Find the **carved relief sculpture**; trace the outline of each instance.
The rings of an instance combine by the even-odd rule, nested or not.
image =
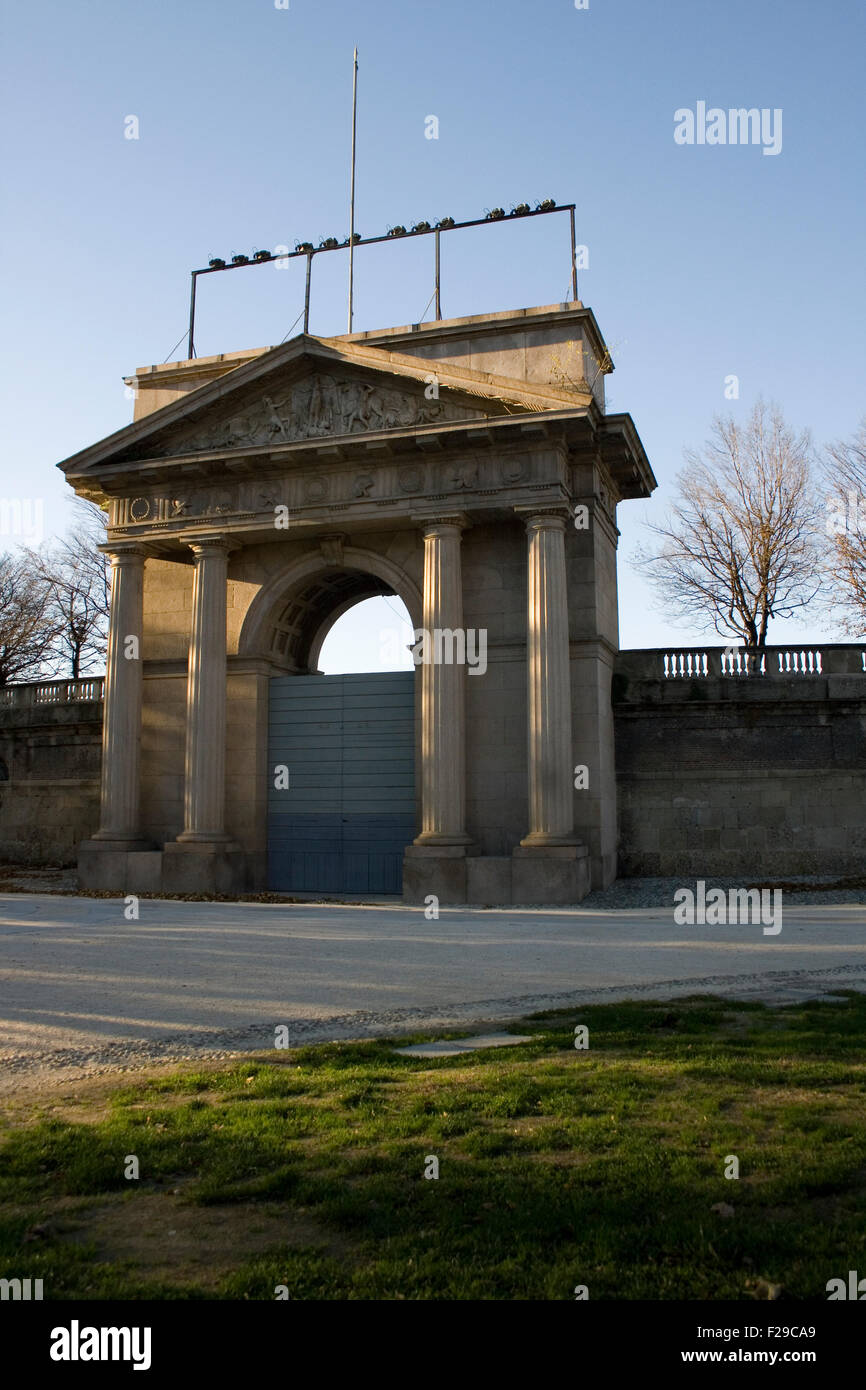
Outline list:
[[[302,382],[267,395],[224,420],[196,426],[172,442],[170,454],[259,446],[368,431],[378,431],[477,417],[478,412],[440,399],[431,401],[367,382],[337,379],[326,374],[313,376]],[[151,457],[164,455],[170,451],[146,448]]]

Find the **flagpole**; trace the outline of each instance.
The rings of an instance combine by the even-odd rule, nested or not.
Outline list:
[[[355,46],[353,65],[353,105],[352,128],[351,185],[350,197],[349,280],[348,331],[351,335],[353,329],[353,269],[355,218],[355,182],[356,148],[357,90],[358,60],[358,50]]]

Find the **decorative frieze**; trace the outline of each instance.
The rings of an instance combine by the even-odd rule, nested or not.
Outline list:
[[[243,405],[236,405],[231,414],[213,412],[208,419],[174,435],[163,445],[156,441],[147,445],[147,457],[165,457],[202,451],[264,446],[318,438],[343,436],[479,418],[479,411],[446,399],[428,399],[367,381],[316,373],[297,383],[284,385]]]
[[[275,507],[286,507],[290,517],[319,509],[344,511],[366,504],[380,508],[453,498],[462,508],[474,497],[485,498],[499,494],[504,486],[517,487],[531,485],[535,496],[550,488],[560,489],[559,456],[553,451],[500,455],[485,451],[458,458],[443,456],[406,464],[388,461],[360,470],[357,466],[326,464],[314,470],[308,466],[276,477],[221,482],[208,487],[194,479],[177,485],[170,496],[146,494],[112,500],[111,532],[136,538],[167,531],[184,532],[197,523],[210,524],[217,519],[225,526],[273,518]]]

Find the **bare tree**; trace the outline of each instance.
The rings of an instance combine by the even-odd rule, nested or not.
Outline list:
[[[855,637],[866,635],[866,415],[851,440],[832,443],[824,450],[823,477],[827,488],[825,529],[828,537],[828,586],[831,608],[835,610],[842,632]]]
[[[765,646],[770,618],[789,618],[814,599],[822,584],[817,509],[811,478],[812,444],[807,430],[796,436],[786,425],[778,407],[758,401],[744,426],[729,417],[715,417],[711,438],[702,451],[686,450],[686,466],[677,477],[679,494],[664,524],[649,527],[662,541],[656,551],[639,550],[636,559],[647,571],[667,611],[677,620],[708,627],[753,649]]]
[[[97,548],[105,539],[106,515],[93,503],[77,497],[73,502],[75,517],[71,530],[65,538],[35,554],[33,562],[49,591],[49,621],[54,633],[51,650],[54,674],[74,679],[104,668],[109,607],[109,568],[105,556]]]
[[[37,680],[44,676],[56,633],[51,607],[50,589],[31,551],[0,553],[0,688],[17,681]]]

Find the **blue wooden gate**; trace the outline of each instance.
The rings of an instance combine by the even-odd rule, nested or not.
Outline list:
[[[414,671],[378,674],[278,677],[270,680],[268,840],[268,887],[280,891],[400,894],[403,850],[415,838],[414,753]],[[288,789],[276,789],[275,768],[288,768]]]

